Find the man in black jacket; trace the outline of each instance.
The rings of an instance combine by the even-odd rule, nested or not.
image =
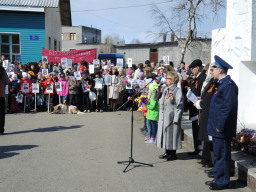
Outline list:
[[[204,81],[205,81],[206,75],[204,69],[203,71],[202,61],[199,59],[195,60],[189,65],[189,67],[195,77],[191,84],[191,91],[196,95],[194,96],[200,97],[201,93],[202,86]],[[200,151],[198,147],[200,145],[200,141],[198,141],[198,134],[199,130],[198,119],[198,112],[196,108],[191,101],[190,103],[189,101],[189,117],[192,122],[192,127],[194,146],[194,152],[190,152],[187,154],[192,155],[197,155]]]
[[[2,61],[0,61],[0,135],[3,135],[5,130],[4,128],[5,124],[5,92],[6,84],[7,86],[9,84],[9,80],[7,74],[5,70],[2,66]]]

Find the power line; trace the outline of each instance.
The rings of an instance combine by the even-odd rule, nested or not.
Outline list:
[[[140,7],[152,5],[152,3],[148,4],[136,5],[132,6],[118,7],[107,8],[103,9],[92,9],[84,10],[70,11],[73,12],[83,12],[87,11],[85,12],[96,11],[104,11],[108,10],[121,9],[132,8],[136,7]],[[156,4],[162,4],[172,2],[172,0],[168,0],[170,1],[166,1],[158,3],[153,3]]]

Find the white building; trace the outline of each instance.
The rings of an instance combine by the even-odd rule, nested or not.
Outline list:
[[[212,32],[212,37],[213,41],[212,46],[212,62],[214,55],[218,55],[234,67],[227,72],[231,75],[231,78],[235,81],[239,88],[238,107],[238,126],[240,129],[244,127],[256,129],[256,115],[255,111],[256,103],[256,91],[255,87],[256,83],[256,17],[256,0],[228,0],[227,3],[227,13],[226,28],[217,29]]]

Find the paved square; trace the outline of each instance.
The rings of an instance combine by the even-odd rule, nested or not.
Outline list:
[[[136,161],[153,164],[155,167],[140,166],[136,167],[130,166],[127,173],[123,173],[125,166],[116,163],[120,161],[128,160],[130,153],[130,132],[131,112],[123,112],[115,112],[93,113],[82,115],[56,115],[44,113],[26,114],[21,113],[17,114],[10,114],[6,115],[6,135],[0,137],[0,192],[75,192],[100,191],[118,192],[122,191],[127,192],[144,192],[149,191],[170,192],[200,192],[209,191],[204,182],[210,180],[206,175],[203,168],[197,163],[199,160],[191,159],[186,155],[187,149],[186,145],[182,150],[178,151],[178,160],[172,162],[168,162],[158,159],[158,155],[162,154],[163,150],[159,149],[153,144],[144,144],[144,137],[140,132],[143,122],[143,118],[140,112],[135,112],[134,129],[134,152],[133,156]],[[224,190],[229,192],[242,191],[249,191],[235,181],[235,186],[240,187],[236,189]]]

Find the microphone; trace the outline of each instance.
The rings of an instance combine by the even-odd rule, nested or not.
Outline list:
[[[164,83],[160,83],[159,86],[158,86],[154,89],[156,90],[163,85],[164,85]]]
[[[150,78],[155,79],[157,76],[159,76],[153,73],[151,76],[147,77],[147,79],[152,79]]]

